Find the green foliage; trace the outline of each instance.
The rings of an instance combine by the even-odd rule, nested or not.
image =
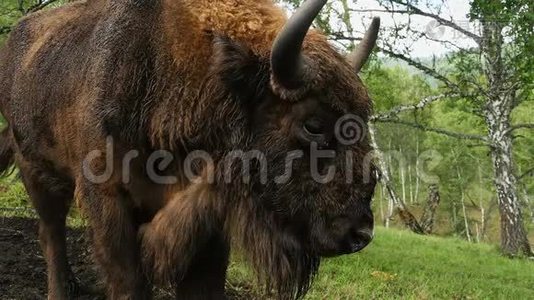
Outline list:
[[[358,254],[327,260],[322,264],[319,275],[306,299],[332,299],[530,299],[534,294],[534,262],[519,260],[510,260],[501,256],[496,247],[482,244],[472,244],[453,238],[440,238],[419,236],[405,231],[389,230],[377,227],[375,240],[368,248]],[[233,286],[246,286],[243,282],[251,282],[251,272],[239,262],[234,262],[230,269],[230,281]]]
[[[11,28],[21,17],[33,11],[41,9],[46,9],[56,7],[68,1],[66,0],[44,0],[46,1],[38,0],[2,0],[0,3],[0,46],[4,43]]]
[[[529,85],[531,89],[534,85],[534,57],[532,54],[534,50],[534,5],[532,1],[528,0],[504,0],[500,1],[492,0],[474,0],[471,5],[471,11],[469,16],[473,20],[478,20],[482,22],[495,22],[500,24],[504,28],[503,35],[509,40],[507,52],[508,66],[513,66],[513,70],[522,80],[522,84]]]
[[[447,136],[396,124],[377,123],[378,144],[388,158],[390,169],[400,196],[419,217],[422,204],[426,201],[428,184],[432,183],[418,172],[418,168],[437,177],[442,201],[438,210],[436,234],[467,237],[467,234],[474,238],[479,230],[479,240],[499,243],[499,222],[493,185],[493,168],[489,153],[489,148],[475,141],[460,140]],[[396,66],[391,68],[378,63],[370,66],[363,77],[374,103],[374,108],[377,113],[387,111],[400,105],[414,104],[426,97],[440,93],[439,89],[429,84],[423,76],[412,74],[403,67]],[[421,110],[402,113],[398,116],[399,120],[420,124],[427,127],[445,129],[449,131],[483,136],[487,133],[484,119],[478,115],[479,103],[462,99],[444,99]],[[518,130],[515,142],[514,154],[518,176],[532,168],[531,158],[534,147],[534,133],[532,129]],[[534,193],[532,177],[526,177],[522,180],[520,188],[525,207],[525,219],[530,223],[533,205],[527,201]],[[516,108],[512,119],[515,124],[530,122],[534,105],[534,101],[524,101]],[[388,198],[378,189],[374,204],[379,223],[385,221]],[[453,60],[473,59],[470,55],[456,55]],[[430,162],[438,162],[430,171],[426,154],[430,157]],[[487,220],[481,220],[482,209],[487,215]],[[461,70],[452,70],[461,76]],[[463,204],[466,208],[464,214]]]
[[[375,64],[366,70],[363,78],[369,90],[370,95],[374,103],[374,108],[375,112],[380,112],[387,111],[397,106],[401,105],[412,104],[417,101],[436,92],[429,85],[422,76],[410,74],[405,68],[398,67],[390,68],[384,67],[380,64]]]
[[[13,25],[23,14],[19,6],[19,1],[11,0],[5,0],[0,3],[0,44],[1,46],[4,42],[10,29]]]

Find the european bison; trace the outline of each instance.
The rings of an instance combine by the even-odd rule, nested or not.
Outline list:
[[[20,20],[0,54],[0,108],[9,125],[0,135],[0,170],[6,170],[14,161],[40,218],[40,239],[48,266],[48,299],[67,299],[75,293],[76,283],[66,257],[65,218],[74,199],[90,222],[95,257],[106,277],[108,297],[112,299],[150,299],[153,281],[173,284],[178,298],[222,299],[231,240],[245,254],[268,289],[276,291],[280,298],[298,298],[305,293],[322,257],[352,253],[363,249],[372,239],[373,217],[369,206],[376,183],[366,156],[371,149],[363,133],[352,143],[338,140],[336,121],[346,115],[357,116],[363,126],[367,121],[371,105],[366,90],[357,75],[373,48],[378,31],[378,19],[374,20],[361,45],[348,59],[337,52],[320,32],[308,29],[326,1],[308,0],[290,19],[269,0],[87,0],[32,14]],[[326,173],[333,175],[327,179],[315,175]]]

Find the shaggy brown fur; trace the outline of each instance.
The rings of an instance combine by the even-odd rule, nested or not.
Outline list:
[[[305,293],[319,265],[320,257],[356,252],[352,242],[359,239],[359,230],[373,228],[369,202],[376,182],[367,182],[360,166],[370,149],[366,139],[355,145],[328,144],[329,149],[338,153],[351,152],[354,158],[354,183],[345,183],[344,172],[339,172],[331,183],[321,185],[310,178],[309,143],[298,136],[307,119],[314,116],[327,121],[325,128],[332,139],[332,120],[350,112],[367,121],[371,104],[364,87],[345,58],[336,52],[319,32],[310,30],[303,47],[308,63],[304,85],[295,90],[284,89],[271,75],[269,58],[273,41],[287,20],[284,13],[269,0],[91,0],[71,3],[62,7],[29,15],[18,23],[0,54],[0,110],[10,125],[0,136],[0,171],[5,170],[15,158],[32,201],[41,218],[40,239],[48,266],[49,299],[67,299],[75,294],[75,283],[66,258],[65,217],[74,198],[89,219],[94,239],[95,258],[105,273],[109,298],[114,299],[150,299],[152,281],[173,284],[179,299],[219,299],[224,297],[224,285],[231,239],[242,248],[268,289],[275,289],[281,298],[300,297]],[[223,158],[233,150],[261,150],[269,163],[267,184],[260,183],[261,170],[253,163],[250,183],[239,177],[242,167],[234,163],[229,170]],[[156,184],[147,175],[146,164],[151,152],[160,149],[169,150],[176,161],[160,173],[177,177],[173,184]],[[213,164],[198,164],[195,170],[203,180],[192,182],[185,177],[182,162],[193,150],[204,150],[213,156]],[[276,184],[273,179],[285,171],[287,152],[302,149],[307,156],[293,165],[294,177],[287,184]],[[139,156],[132,160],[128,180],[124,181],[122,170],[129,163],[122,158],[131,150],[139,150]],[[110,166],[112,170],[108,180],[97,184],[85,175],[87,170],[103,175]],[[321,166],[334,165],[345,171],[348,162],[341,155]],[[87,165],[83,164],[84,159],[96,150],[100,153]],[[113,147],[108,147],[106,137],[113,137]],[[230,183],[224,180],[229,171],[233,178]],[[208,183],[209,173],[216,179]]]

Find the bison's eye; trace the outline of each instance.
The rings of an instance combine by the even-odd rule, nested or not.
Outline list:
[[[315,142],[319,144],[323,144],[327,143],[327,136],[325,127],[324,123],[320,120],[316,119],[310,119],[302,123],[301,133],[299,135],[302,140],[306,142]]]
[[[321,122],[317,120],[314,119],[306,121],[303,125],[303,129],[307,135],[314,136],[322,135],[324,132],[323,126]]]

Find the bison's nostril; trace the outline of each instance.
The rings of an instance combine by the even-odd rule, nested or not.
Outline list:
[[[356,242],[350,245],[351,249],[349,250],[353,253],[357,252],[363,249],[368,244],[361,242]]]
[[[352,235],[350,238],[349,244],[350,252],[352,253],[357,252],[363,249],[370,243],[373,238],[373,234],[372,230],[368,229],[362,229],[352,233]]]

